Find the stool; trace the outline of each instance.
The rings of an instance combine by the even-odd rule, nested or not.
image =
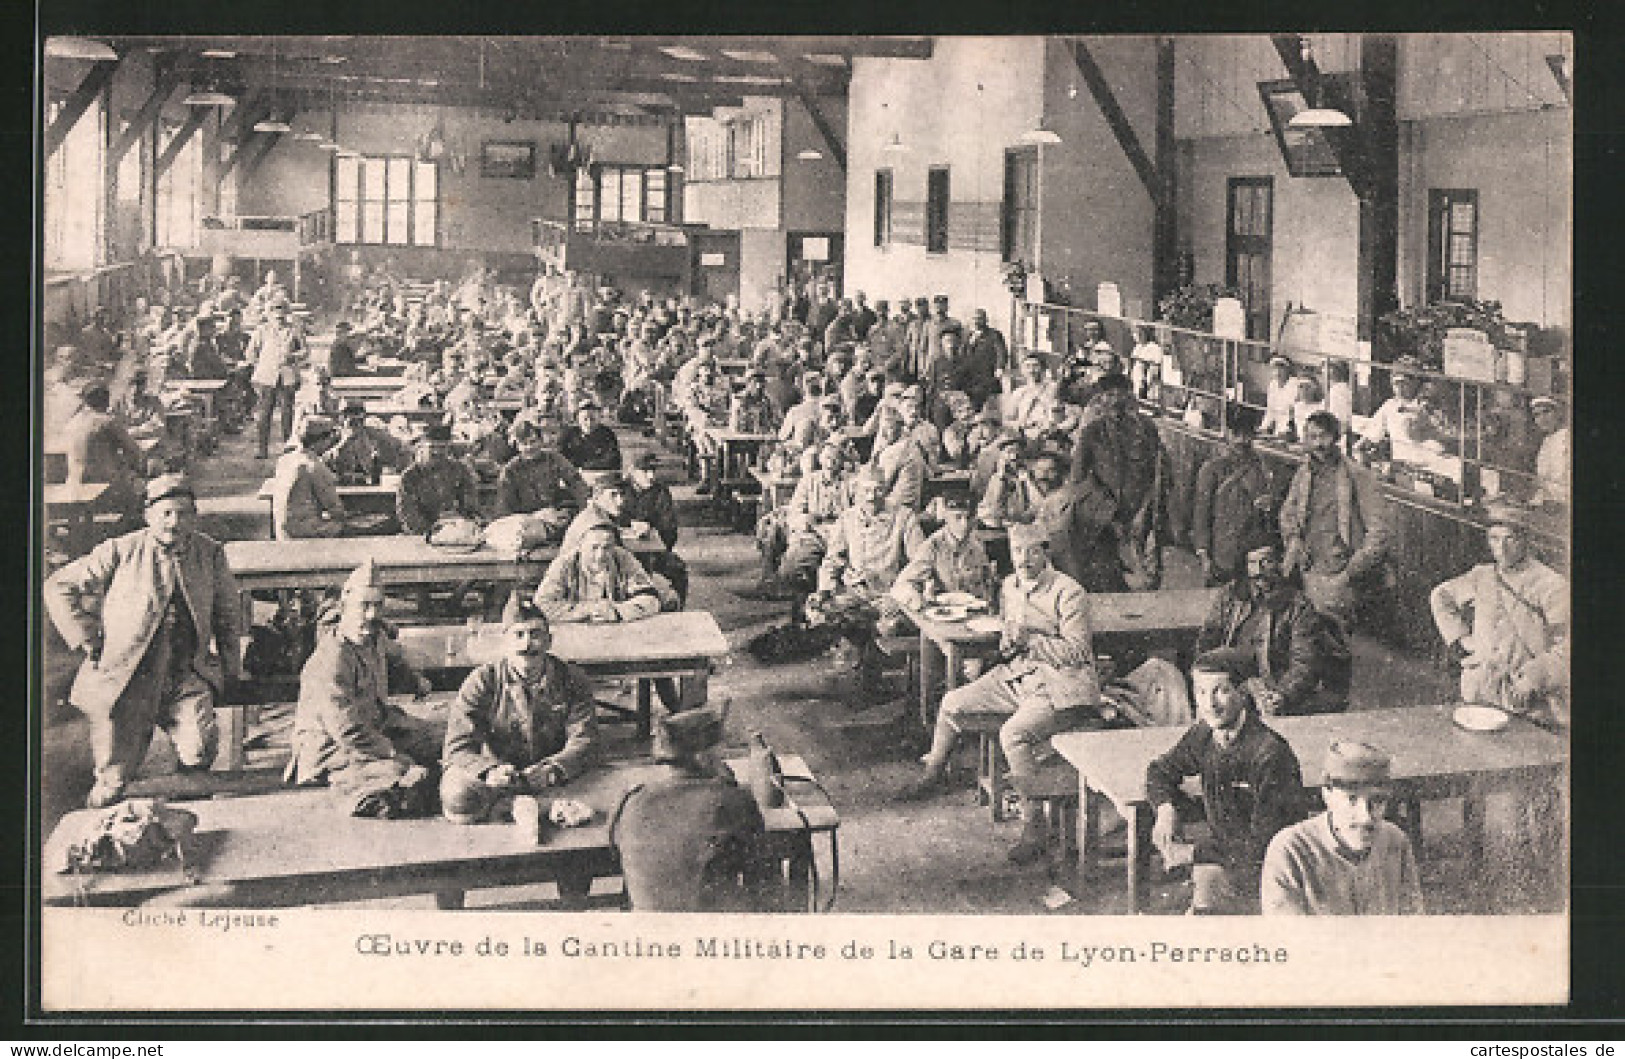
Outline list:
[[[1046,844],[1053,848],[1058,845],[1061,858],[1065,860],[1077,858],[1079,850],[1079,783],[1077,771],[1067,762],[1061,760],[1044,766],[1038,773],[1024,781],[1020,786],[1023,796],[1041,800],[1045,812]]]
[[[958,728],[962,735],[974,735],[977,740],[977,803],[989,805],[992,820],[999,823],[1006,818],[1004,795],[1009,790],[1008,769],[999,740],[999,730],[1010,715],[1006,713],[969,713],[960,717]]]

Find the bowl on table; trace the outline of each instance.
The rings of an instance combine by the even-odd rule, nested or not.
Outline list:
[[[1509,724],[1509,715],[1504,711],[1495,707],[1479,705],[1465,705],[1456,709],[1451,717],[1458,726],[1470,731],[1493,732],[1503,730]]]
[[[972,632],[981,635],[995,635],[1001,633],[1003,626],[999,619],[989,616],[982,616],[969,619],[966,623],[967,628]]]
[[[986,604],[971,593],[959,591],[953,591],[940,594],[935,597],[933,602],[938,605],[963,608],[967,610],[975,610],[984,608]]]
[[[628,536],[634,539],[642,539],[648,536],[652,530],[652,526],[649,522],[641,520],[632,520],[627,531]]]
[[[923,612],[924,616],[930,620],[944,622],[956,622],[965,620],[969,615],[969,610],[963,606],[954,606],[939,602],[926,607]]]

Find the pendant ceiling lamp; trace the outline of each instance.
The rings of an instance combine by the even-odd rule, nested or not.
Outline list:
[[[98,62],[110,62],[118,59],[118,53],[110,46],[102,41],[84,37],[66,36],[54,36],[47,39],[44,51],[47,57],[74,59]]]
[[[235,98],[212,87],[207,87],[190,92],[183,101],[184,105],[195,107],[229,106],[236,102]]]
[[[1319,74],[1317,69],[1316,84],[1312,86],[1314,93],[1305,99],[1309,106],[1291,117],[1288,122],[1288,127],[1297,129],[1326,128],[1344,128],[1352,126],[1353,122],[1349,115],[1340,110],[1320,105],[1319,94]],[[1303,38],[1301,48],[1301,55],[1306,65],[1314,62],[1312,45],[1308,39]]]
[[[803,161],[816,161],[821,160],[825,157],[821,152],[813,148],[806,148],[797,153],[797,159]]]
[[[1018,138],[1018,142],[1029,145],[1053,145],[1063,143],[1062,138],[1055,132],[1045,128],[1040,125],[1021,134]]]

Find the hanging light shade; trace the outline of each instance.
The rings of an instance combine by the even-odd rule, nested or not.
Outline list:
[[[47,57],[74,59],[101,62],[116,61],[119,56],[113,48],[104,42],[90,38],[69,36],[56,36],[46,39],[45,52]]]
[[[234,97],[212,88],[205,88],[190,92],[183,101],[184,105],[198,107],[227,106],[237,103]]]
[[[892,138],[883,146],[882,150],[888,153],[899,153],[909,150],[901,140],[899,133],[894,132]]]
[[[681,174],[685,172],[685,168],[681,163],[673,162],[666,166],[667,171],[672,173]]]
[[[341,145],[333,142],[324,140],[319,143],[319,148],[325,151],[333,152],[337,153],[342,151]]]
[[[813,148],[806,148],[797,153],[797,159],[803,161],[813,161],[822,160],[824,157],[823,153]]]
[[[1288,121],[1288,127],[1297,129],[1350,127],[1353,123],[1349,115],[1337,109],[1324,106],[1319,82],[1323,76],[1315,65],[1313,45],[1309,38],[1304,37],[1301,42],[1301,56],[1303,63],[1315,70],[1314,83],[1309,86],[1313,94],[1306,96],[1307,109],[1294,114]]]
[[[1312,107],[1296,113],[1288,122],[1288,127],[1301,129],[1350,127],[1353,123],[1348,114],[1334,108]]]
[[[1056,132],[1044,128],[1040,126],[1022,133],[1018,138],[1018,142],[1029,145],[1053,145],[1063,143],[1062,138]]]
[[[290,124],[273,113],[265,118],[255,123],[252,130],[259,133],[285,134],[292,131]]]
[[[303,129],[294,133],[292,138],[296,141],[321,144],[326,139],[322,134],[310,129]]]

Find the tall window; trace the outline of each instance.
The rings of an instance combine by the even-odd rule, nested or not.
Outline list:
[[[196,246],[199,238],[203,176],[202,131],[198,130],[191,136],[159,179],[155,204],[155,246],[171,248],[188,248]],[[158,141],[159,156],[164,153],[180,130],[180,126],[164,123]]]
[[[1478,194],[1476,190],[1450,190],[1432,189],[1429,193],[1427,296],[1430,302],[1448,299],[1476,299],[1478,211]]]
[[[934,167],[928,170],[926,216],[926,250],[932,253],[944,253],[948,248],[949,200],[950,192],[949,169],[945,167]]]
[[[347,156],[334,157],[334,207],[335,241],[342,243],[437,246],[438,206],[438,170],[436,164],[404,156]]]
[[[874,246],[887,246],[892,240],[893,186],[893,172],[889,168],[875,171],[874,220]]]
[[[83,269],[96,267],[102,237],[104,205],[101,184],[105,138],[103,105],[99,98],[91,104],[53,155],[47,160],[44,184],[45,265],[52,269]],[[47,127],[55,120],[64,104],[58,101],[49,106],[46,116]]]
[[[1273,179],[1266,177],[1239,177],[1228,180],[1226,263],[1226,283],[1240,291],[1247,322],[1247,337],[1254,339],[1268,339],[1271,317],[1270,301],[1272,241]]]
[[[1036,148],[1007,151],[1005,158],[1001,259],[1007,262],[1019,261],[1030,266],[1037,261],[1037,191],[1038,169]]]
[[[668,216],[668,173],[663,167],[644,167],[603,165],[577,170],[574,215],[577,228],[589,227],[595,222],[666,223]]]

